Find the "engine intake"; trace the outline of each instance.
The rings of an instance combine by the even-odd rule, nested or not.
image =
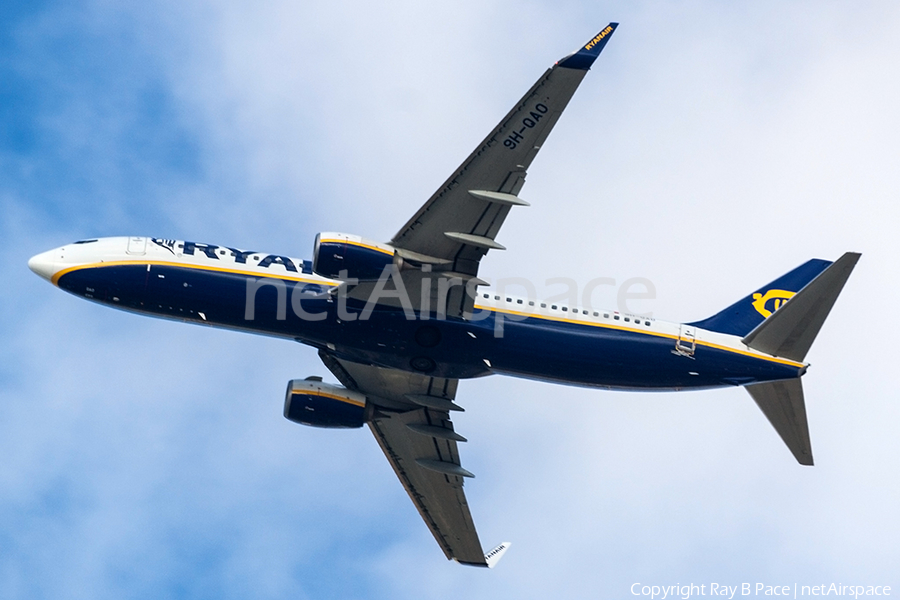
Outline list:
[[[326,428],[359,428],[366,422],[367,412],[366,396],[339,386],[327,384],[317,380],[309,379],[305,380],[293,380],[288,383],[283,414],[288,420],[305,425]]]
[[[359,279],[361,281],[379,279],[385,267],[393,262],[394,250],[391,246],[348,234],[326,232],[319,233],[316,237],[313,255],[313,271],[319,275],[331,278],[339,278],[342,271],[346,271],[346,277]]]

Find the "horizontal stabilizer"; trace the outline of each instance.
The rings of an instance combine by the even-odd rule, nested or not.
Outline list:
[[[741,340],[749,347],[772,355],[802,362],[847,280],[860,257],[859,253],[847,252],[798,292]]]
[[[798,378],[786,380],[747,385],[747,390],[800,464],[810,466],[814,465],[801,380]]]

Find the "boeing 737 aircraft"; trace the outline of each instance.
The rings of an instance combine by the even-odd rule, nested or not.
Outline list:
[[[479,290],[478,265],[488,251],[504,249],[495,239],[511,209],[528,205],[518,196],[530,165],[580,83],[618,26],[612,22],[582,47],[553,65],[387,244],[339,233],[319,233],[311,260],[198,242],[137,236],[81,240],[30,258],[29,268],[63,290],[95,302],[138,313],[295,340],[314,348],[341,386],[314,377],[288,382],[284,417],[306,425],[340,428],[368,426],[446,557],[467,565],[492,566],[509,545],[505,543],[485,553],[477,535],[462,486],[471,473],[461,466],[458,444],[467,440],[454,430],[449,413],[463,410],[455,401],[459,379],[502,374],[603,389],[675,390],[745,386],[800,464],[813,465],[801,380],[808,366],[803,360],[860,255],[848,252],[834,262],[812,259],[704,321],[680,324],[613,311],[546,303]]]

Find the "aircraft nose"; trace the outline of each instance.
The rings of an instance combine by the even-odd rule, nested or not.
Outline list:
[[[53,251],[49,251],[34,256],[28,260],[28,266],[34,273],[47,280],[52,282],[52,277],[56,269],[55,261],[53,257]]]

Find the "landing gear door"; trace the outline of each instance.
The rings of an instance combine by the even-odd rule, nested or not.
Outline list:
[[[673,353],[691,358],[693,358],[696,348],[696,328],[689,325],[682,324],[680,327],[678,339],[676,341]]]
[[[144,255],[146,251],[147,238],[134,236],[128,238],[126,253],[130,255]]]

